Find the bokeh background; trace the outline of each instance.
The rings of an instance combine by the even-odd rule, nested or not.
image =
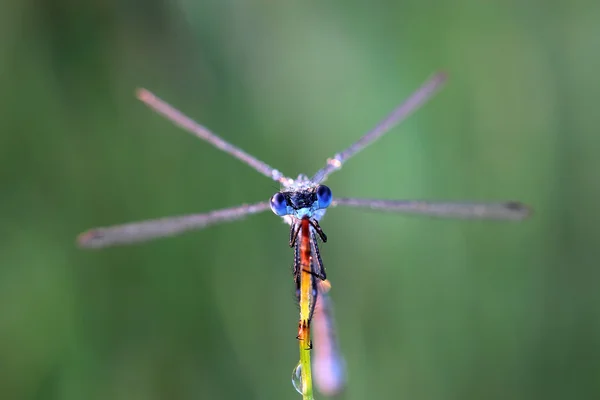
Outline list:
[[[321,223],[330,240],[321,249],[331,283],[340,341],[348,367],[347,399],[600,399],[599,185],[600,121],[600,3],[592,1],[325,1],[64,1],[24,0],[3,2],[0,13],[0,399],[299,399],[289,380],[298,355],[288,228],[270,213],[178,237],[141,245],[90,252],[76,249],[74,238],[85,229],[136,220],[203,211],[268,199],[278,186],[237,161],[175,127],[135,100],[134,89],[144,85],[235,144],[291,176],[314,173],[326,159],[368,130],[433,72],[441,68],[451,75],[445,90],[399,128],[352,160],[327,182],[336,196],[468,200],[520,200],[535,207],[533,219],[520,223],[447,221],[334,208]]]

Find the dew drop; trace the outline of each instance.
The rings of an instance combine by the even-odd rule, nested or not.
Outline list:
[[[294,369],[292,375],[292,383],[294,387],[297,391],[298,393],[303,394],[302,368],[301,363],[299,363]]]

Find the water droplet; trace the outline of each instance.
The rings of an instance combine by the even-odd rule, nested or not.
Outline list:
[[[294,369],[293,371],[292,378],[292,383],[294,387],[297,391],[298,393],[303,394],[303,390],[302,371],[302,367],[300,362]]]

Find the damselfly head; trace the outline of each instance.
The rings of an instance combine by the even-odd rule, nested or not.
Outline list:
[[[306,217],[312,217],[316,211],[325,209],[332,203],[332,193],[329,187],[322,185],[317,185],[298,190],[277,192],[270,198],[270,207],[275,215],[282,216],[290,215],[299,219]]]

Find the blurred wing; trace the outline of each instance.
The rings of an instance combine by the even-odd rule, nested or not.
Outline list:
[[[323,394],[329,397],[337,396],[345,389],[347,381],[345,360],[341,352],[336,332],[331,300],[328,293],[330,286],[329,281],[320,281],[318,289],[319,293],[312,322],[314,343],[313,369],[314,373],[313,379],[318,390]]]
[[[183,129],[243,162],[262,174],[272,179],[281,183],[289,182],[289,178],[284,177],[282,173],[223,139],[185,115],[181,112],[146,89],[138,89],[137,94],[138,99],[144,103],[153,110]]]
[[[519,202],[512,201],[493,203],[455,202],[442,202],[407,200],[386,200],[366,199],[344,198],[335,198],[332,202],[332,206],[345,206],[369,208],[375,210],[411,214],[419,214],[429,216],[445,218],[470,219],[509,220],[522,220],[530,215],[531,209],[527,206]]]
[[[446,73],[440,72],[431,77],[388,115],[373,128],[354,143],[344,150],[334,155],[334,157],[327,160],[326,166],[317,172],[312,179],[313,182],[324,182],[331,173],[340,169],[345,162],[391,130],[395,126],[400,123],[430,99],[440,88],[446,80]]]
[[[157,219],[107,227],[94,228],[79,235],[77,239],[79,246],[86,248],[100,248],[118,245],[122,245],[146,241],[162,237],[173,236],[191,230],[199,230],[218,223],[238,220],[248,215],[259,213],[269,209],[269,202],[262,202],[253,204],[218,210],[207,213]]]

